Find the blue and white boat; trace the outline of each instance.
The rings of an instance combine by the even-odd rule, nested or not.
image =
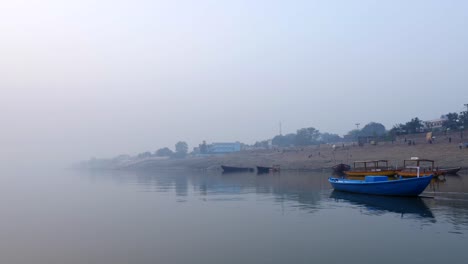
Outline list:
[[[366,176],[364,180],[355,180],[339,178],[329,178],[329,181],[335,190],[358,193],[377,195],[400,196],[417,196],[423,192],[429,184],[434,175],[431,175],[419,177],[419,167],[417,167],[418,173],[418,177],[414,178],[399,178],[391,180],[386,176]]]

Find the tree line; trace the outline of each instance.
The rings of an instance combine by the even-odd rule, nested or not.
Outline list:
[[[436,130],[445,131],[463,129],[468,127],[468,111],[462,111],[459,113],[453,112],[440,116],[443,121],[441,127],[435,128],[427,128],[422,120],[417,117],[415,117],[404,123],[399,123],[395,125],[388,131],[383,124],[376,122],[371,122],[367,124],[361,129],[354,129],[350,131],[342,137],[336,134],[326,132],[322,133],[317,129],[313,127],[303,128],[297,130],[296,133],[291,133],[284,135],[277,135],[271,140],[271,145],[280,147],[303,146],[352,141],[356,140],[360,137],[377,137],[384,140],[394,140],[396,136],[401,135],[425,132]],[[252,147],[268,147],[270,144],[270,140],[263,140],[255,143]]]
[[[142,159],[140,158],[157,157],[164,157],[179,158],[183,158],[187,156],[188,152],[188,144],[184,141],[180,141],[175,144],[175,151],[173,151],[169,148],[168,147],[164,147],[157,150],[153,153],[149,152],[150,151],[139,153],[136,158]]]
[[[352,130],[346,135],[342,137],[337,134],[326,132],[322,133],[317,129],[313,127],[303,128],[297,130],[296,133],[291,133],[284,135],[277,135],[271,140],[271,144],[279,147],[302,146],[316,145],[321,144],[341,142],[345,141],[354,140],[361,136],[380,136],[385,135],[386,131],[385,126],[379,123],[374,122],[370,122],[361,129],[356,129]],[[270,143],[267,141],[256,142],[253,146],[256,147],[263,147]]]

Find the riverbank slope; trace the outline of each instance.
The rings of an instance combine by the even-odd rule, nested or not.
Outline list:
[[[117,169],[146,169],[144,170],[171,169],[210,170],[219,170],[221,165],[239,166],[247,167],[280,165],[282,170],[315,170],[328,169],[338,163],[346,163],[352,165],[353,161],[360,160],[367,160],[384,159],[389,160],[392,166],[403,166],[403,159],[408,159],[412,157],[416,157],[435,160],[438,167],[459,167],[468,168],[468,148],[459,149],[458,143],[445,141],[431,144],[419,141],[414,145],[409,145],[402,140],[392,142],[381,142],[376,145],[365,144],[364,146],[357,146],[356,144],[326,145],[289,148],[277,148],[266,150],[251,150],[221,155],[201,156],[188,157],[184,159],[148,159],[118,166]]]

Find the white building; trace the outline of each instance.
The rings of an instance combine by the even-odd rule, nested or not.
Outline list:
[[[214,143],[207,145],[207,152],[210,153],[216,154],[217,153],[224,153],[239,152],[241,149],[241,144],[240,142],[236,142],[230,143],[225,142],[223,143]]]
[[[442,128],[443,125],[446,120],[447,122],[447,118],[445,117],[441,118],[432,120],[423,121],[424,127],[426,129]]]

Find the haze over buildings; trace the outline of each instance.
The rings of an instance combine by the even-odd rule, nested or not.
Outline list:
[[[191,148],[204,140],[212,142],[237,141],[248,143],[272,137],[278,133],[278,122],[282,121],[284,134],[300,128],[312,126],[322,131],[344,134],[355,127],[355,123],[381,122],[389,128],[395,123],[407,121],[416,116],[422,119],[435,119],[448,112],[459,112],[467,102],[468,70],[468,21],[466,17],[468,1],[174,1],[113,0],[90,1],[31,0],[27,1],[3,1],[0,5],[0,74],[0,158],[6,162],[32,157],[51,160],[68,161],[96,156],[111,156],[173,146],[179,140],[187,141]]]

